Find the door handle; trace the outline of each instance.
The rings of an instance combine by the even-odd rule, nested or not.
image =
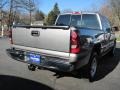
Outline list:
[[[38,37],[39,35],[40,37],[40,32],[38,31],[31,31],[31,35],[34,36]]]

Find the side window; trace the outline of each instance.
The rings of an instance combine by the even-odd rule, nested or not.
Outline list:
[[[82,17],[82,23],[83,27],[86,27],[94,29],[100,29],[100,27],[97,16],[93,14],[94,15],[90,14],[83,14]]]
[[[111,29],[110,24],[107,18],[106,19],[106,30],[107,32],[111,32]]]
[[[102,16],[101,18],[103,30],[107,32],[111,32],[111,27],[109,21],[106,17]]]

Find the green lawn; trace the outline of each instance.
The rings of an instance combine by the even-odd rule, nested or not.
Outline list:
[[[120,41],[120,37],[119,38],[118,36],[117,41]]]

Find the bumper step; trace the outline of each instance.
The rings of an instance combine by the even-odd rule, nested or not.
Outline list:
[[[48,60],[42,60],[40,64],[35,66],[41,67],[45,69],[52,70],[62,71],[65,72],[69,72],[73,70],[73,65],[69,63],[64,60],[60,60],[59,58],[58,61],[56,57],[56,60],[50,60],[52,59]],[[25,51],[23,51],[12,49],[7,49],[6,51],[8,55],[9,56],[13,59],[18,61],[30,64],[34,64],[32,63],[31,63],[25,60]]]

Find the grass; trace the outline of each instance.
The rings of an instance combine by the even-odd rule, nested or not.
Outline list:
[[[120,37],[119,38],[118,36],[117,41],[120,41]]]

